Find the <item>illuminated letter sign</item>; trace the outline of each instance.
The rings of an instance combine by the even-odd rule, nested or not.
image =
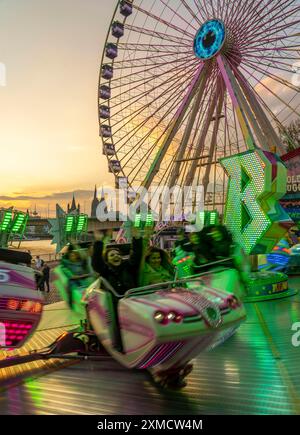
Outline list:
[[[271,153],[257,149],[220,160],[222,165],[226,171],[229,179],[225,216],[225,224],[232,232],[236,240],[245,250],[247,254],[265,254],[270,252],[278,241],[285,235],[292,223],[288,216],[278,202],[286,192],[287,169],[278,157]]]

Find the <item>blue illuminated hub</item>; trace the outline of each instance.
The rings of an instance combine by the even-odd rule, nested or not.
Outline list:
[[[226,30],[223,22],[219,20],[210,20],[203,24],[203,25],[198,31],[194,41],[194,51],[196,56],[201,59],[209,59],[216,55],[222,48],[224,44],[226,37]]]

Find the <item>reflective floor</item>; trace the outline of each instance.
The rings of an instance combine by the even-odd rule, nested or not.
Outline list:
[[[209,353],[200,355],[194,362],[194,371],[188,376],[188,387],[181,392],[164,391],[156,387],[145,372],[130,371],[120,366],[109,358],[97,363],[85,362],[74,364],[67,364],[61,361],[33,363],[0,371],[0,414],[157,414],[300,414],[300,347],[292,346],[292,324],[300,321],[300,294],[294,297],[270,302],[247,304],[248,317],[235,336],[220,347]],[[73,328],[76,320],[70,318],[62,303],[47,306],[47,313],[38,332],[24,350],[40,348],[54,340],[63,330]],[[300,289],[300,277],[295,277],[290,280],[290,286]],[[0,358],[6,357],[2,351]]]

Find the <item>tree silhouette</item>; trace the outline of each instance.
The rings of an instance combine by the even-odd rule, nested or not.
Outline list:
[[[280,137],[283,143],[286,147],[287,151],[291,151],[300,147],[300,119],[297,119],[290,123],[290,125],[286,127],[281,126],[280,128],[279,126],[279,131]]]

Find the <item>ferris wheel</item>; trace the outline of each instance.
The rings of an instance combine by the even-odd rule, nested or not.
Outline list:
[[[109,169],[115,176],[118,185],[143,186],[147,188],[151,185],[188,186],[195,182],[204,186],[206,197],[206,207],[213,209],[223,206],[226,187],[226,176],[219,162],[220,158],[243,152],[256,146],[266,150],[277,150],[277,154],[284,154],[285,150],[277,132],[300,116],[300,78],[296,75],[300,68],[300,0],[178,0],[123,0],[118,2],[108,33],[102,59],[99,84],[99,110],[100,132],[103,143],[103,153],[107,156]]]

